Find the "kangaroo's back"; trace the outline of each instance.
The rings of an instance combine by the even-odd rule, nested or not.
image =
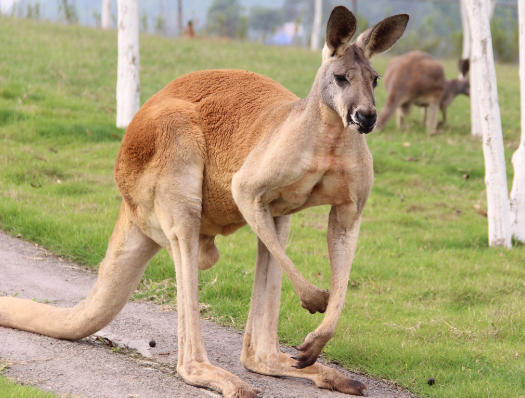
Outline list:
[[[444,90],[445,78],[443,66],[435,59],[430,54],[418,51],[412,51],[402,56],[392,59],[388,65],[385,74],[385,84],[390,96],[397,98],[406,98],[406,100],[411,100],[430,93],[441,92]]]
[[[428,129],[433,132],[436,128],[437,118],[437,109],[445,92],[446,82],[443,65],[429,54],[419,51],[414,51],[392,59],[387,67],[384,79],[386,88],[388,92],[387,101],[378,121],[379,128],[383,128],[398,109],[397,127],[401,128],[404,118],[410,111],[412,104],[425,107],[432,107],[431,116],[428,121]]]
[[[158,176],[169,171],[182,158],[203,158],[203,225],[210,218],[223,225],[245,223],[231,196],[231,179],[234,173],[239,170],[250,151],[285,119],[299,97],[268,77],[242,70],[208,70],[191,73],[176,79],[147,101],[137,113],[126,130],[115,166],[115,179],[121,193],[132,209],[139,205],[148,206],[153,199],[153,194]],[[211,228],[217,227],[213,221]]]

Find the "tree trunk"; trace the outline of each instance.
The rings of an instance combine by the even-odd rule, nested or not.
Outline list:
[[[489,246],[498,246],[511,247],[510,213],[503,142],[500,113],[498,101],[496,75],[495,71],[490,28],[486,0],[467,0],[466,4],[471,28],[472,42],[472,58],[479,61],[475,76],[473,73],[471,80],[478,80],[479,107],[482,115],[481,122],[486,174],[485,179],[487,191],[489,235]]]
[[[475,79],[470,79],[471,118],[471,132],[473,136],[482,138],[481,116],[479,106],[478,94],[479,90],[478,86],[479,82]],[[464,27],[463,50],[463,57],[465,57],[465,52],[470,50],[470,43],[466,46],[465,39],[466,41],[466,36],[471,37],[470,32],[466,33],[465,31],[465,21],[463,21],[463,14],[466,0],[461,0],[462,21]],[[485,7],[487,13],[490,21],[494,13],[496,2],[496,0],[483,0]],[[475,76],[479,75],[478,69],[479,59],[470,56],[470,75]],[[468,18],[467,19],[466,24],[469,25]]]
[[[487,0],[487,10],[489,18],[489,22],[491,20],[494,14],[496,4],[496,0]]]
[[[510,195],[511,221],[511,231],[514,237],[521,242],[525,244],[525,0],[518,0],[519,36],[519,66],[521,102],[521,139],[519,147],[512,157],[512,161],[514,168],[514,178],[512,190]]]
[[[140,107],[140,90],[139,67],[139,22],[138,5],[137,0],[118,0],[118,68],[117,91],[117,127],[122,128],[126,128],[137,111]]]
[[[470,58],[471,51],[470,50],[471,44],[470,27],[466,7],[466,3],[465,5],[466,0],[460,0],[460,9],[461,19],[463,31],[463,37],[462,54],[461,59],[465,59]]]
[[[102,29],[110,29],[111,25],[111,0],[102,0],[101,19],[101,25]]]
[[[178,36],[181,36],[184,28],[183,26],[182,11],[182,0],[178,0]]]
[[[321,29],[322,11],[322,0],[315,0],[314,18],[311,39],[311,50],[319,50],[320,34]]]

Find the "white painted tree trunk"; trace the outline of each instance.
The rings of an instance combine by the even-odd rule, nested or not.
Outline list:
[[[465,59],[470,58],[470,50],[471,44],[470,27],[466,7],[465,0],[461,0],[460,5],[460,9],[461,19],[463,31],[463,39],[462,54],[461,59]]]
[[[510,195],[511,223],[511,231],[514,237],[521,242],[525,243],[525,0],[518,0],[519,36],[519,66],[521,101],[521,139],[519,147],[512,157],[512,161],[514,168],[514,178],[512,190]]]
[[[492,18],[494,14],[496,4],[496,0],[487,0],[487,9],[489,20],[489,22]]]
[[[471,110],[471,132],[473,136],[482,138],[481,115],[479,107],[479,103],[478,94],[479,90],[478,85],[479,83],[477,79],[470,79],[470,88]],[[485,7],[487,13],[490,21],[494,13],[496,2],[496,0],[483,0]],[[475,76],[479,75],[478,67],[479,59],[473,58],[471,55],[470,60],[470,75]],[[462,0],[462,23],[463,21],[463,12],[467,10],[465,8],[467,0]],[[466,36],[464,27],[463,54],[465,54],[466,49],[465,38]],[[470,39],[471,37],[470,31],[468,35]],[[470,45],[468,46],[468,51],[470,51]],[[469,24],[467,19],[467,24]]]
[[[510,213],[502,132],[497,90],[497,85],[492,46],[492,42],[487,9],[487,3],[483,0],[467,0],[466,4],[471,28],[472,42],[472,59],[478,60],[478,68],[475,75],[471,75],[471,80],[478,80],[479,107],[482,115],[481,122],[483,137],[483,148],[486,174],[485,179],[487,191],[488,208],[489,246],[498,246],[511,247]]]
[[[139,67],[139,22],[138,5],[137,0],[118,0],[118,68],[117,91],[117,127],[122,128],[126,128],[137,111],[140,107],[140,90]]]
[[[314,17],[312,33],[311,38],[311,50],[319,50],[320,36],[321,29],[322,11],[322,0],[315,0],[314,13]]]
[[[184,28],[183,24],[182,13],[182,0],[178,0],[178,11],[177,15],[178,29],[178,36],[181,36]]]
[[[101,25],[102,29],[110,29],[111,25],[111,0],[102,0],[101,19]]]

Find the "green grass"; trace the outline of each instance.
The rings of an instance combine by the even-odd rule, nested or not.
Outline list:
[[[525,250],[522,244],[510,250],[488,248],[487,221],[473,206],[487,207],[481,142],[470,137],[469,100],[459,96],[449,109],[448,126],[440,135],[428,137],[420,126],[418,109],[409,119],[408,131],[397,131],[392,121],[383,133],[374,132],[366,138],[374,158],[375,182],[364,216],[345,306],[336,334],[325,349],[325,355],[353,370],[392,380],[423,397],[455,398],[504,397],[525,397]],[[103,257],[121,202],[112,177],[113,166],[123,132],[115,128],[115,103],[117,34],[81,27],[56,25],[4,18],[0,20],[0,142],[0,202],[0,225],[5,231],[42,245],[59,254],[94,267]],[[142,102],[178,76],[194,70],[214,68],[242,68],[267,75],[302,97],[307,95],[320,62],[320,55],[303,49],[267,47],[252,43],[231,43],[204,40],[184,41],[152,36],[141,36],[141,74]],[[242,329],[247,318],[256,251],[256,237],[247,226],[232,236],[217,238],[222,260],[212,269],[199,273],[204,316]],[[326,244],[327,207],[309,209],[293,217],[288,253],[301,272],[319,287],[328,288],[330,276]],[[510,159],[519,141],[519,79],[516,65],[496,65],[510,189],[513,175]],[[302,308],[289,282],[285,279],[279,336],[284,343],[296,345],[321,322],[323,315],[311,315]],[[173,286],[165,280],[174,277],[173,264],[163,251],[149,265],[138,297],[172,303],[176,294]],[[383,74],[389,57],[374,59],[375,68]],[[457,75],[455,59],[445,62],[448,77]],[[377,91],[378,108],[382,108],[386,94],[381,82]],[[437,380],[432,388],[425,383],[430,376]]]
[[[1,376],[3,371],[8,365],[4,364],[0,361],[0,398],[54,398],[57,396],[55,394],[41,391],[34,387],[17,384],[15,380],[5,377]]]

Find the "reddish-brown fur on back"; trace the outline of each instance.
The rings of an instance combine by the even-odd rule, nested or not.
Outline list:
[[[193,135],[186,140],[187,145],[174,145],[187,153],[177,153],[176,156],[202,156],[205,164],[203,190],[203,229],[214,227],[208,223],[221,225],[238,224],[243,225],[244,221],[231,195],[231,179],[234,173],[239,170],[249,152],[287,116],[298,97],[271,79],[255,73],[239,70],[211,70],[191,73],[174,80],[144,104],[126,131],[116,163],[115,178],[120,192],[133,209],[138,205],[132,193],[138,179],[148,168],[153,173],[160,173],[172,155],[165,152],[166,142],[179,141],[192,131]],[[199,143],[198,149],[193,143]],[[156,142],[163,142],[159,147]]]

